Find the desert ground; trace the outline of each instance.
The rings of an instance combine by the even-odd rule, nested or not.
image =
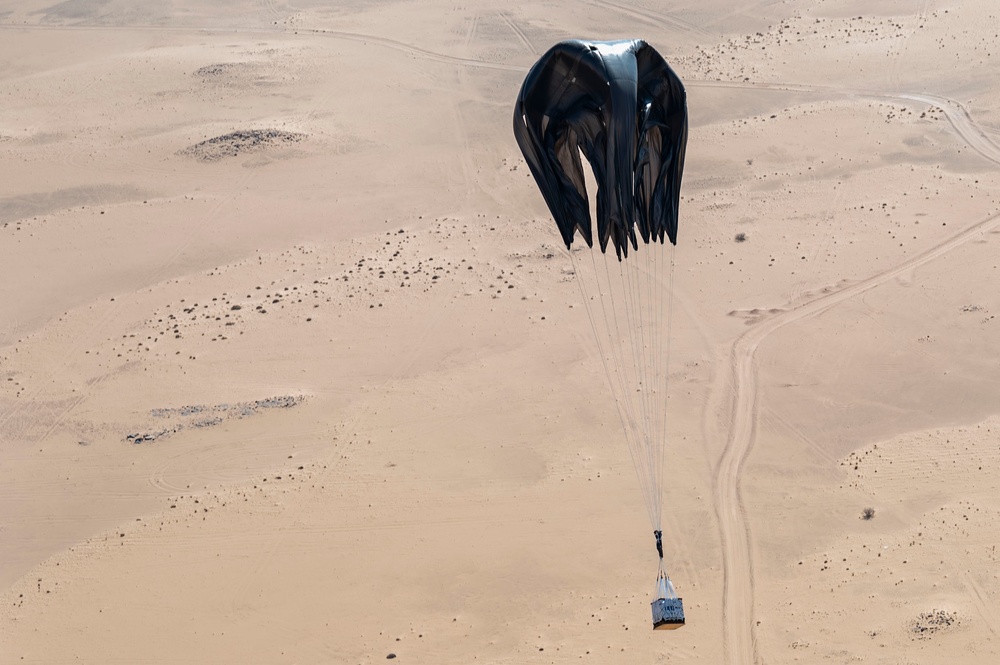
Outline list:
[[[1000,11],[991,0],[767,0],[481,2],[116,0],[2,1],[0,9],[0,661],[6,663],[536,663],[1000,663],[1000,432],[1000,204]],[[567,252],[511,134],[511,108],[526,71],[552,43],[568,38],[644,38],[668,59],[687,87],[690,125],[675,272],[664,529],[667,564],[687,611],[687,626],[671,633],[649,630],[655,554],[636,479]]]

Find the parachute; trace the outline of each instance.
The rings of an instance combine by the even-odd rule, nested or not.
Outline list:
[[[571,40],[556,44],[530,69],[521,88],[513,116],[514,135],[566,245],[597,342],[598,349],[638,478],[642,497],[654,531],[660,566],[652,605],[654,628],[674,628],[684,624],[683,605],[666,573],[663,560],[661,520],[666,440],[670,328],[672,320],[672,289],[680,191],[687,139],[686,93],[679,78],[655,49],[642,40],[608,42]],[[596,230],[600,254],[594,248],[591,210],[581,155],[590,164],[596,186]],[[572,247],[577,233],[583,238],[588,248]]]

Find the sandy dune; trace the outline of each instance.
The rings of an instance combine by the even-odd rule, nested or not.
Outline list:
[[[995,663],[1000,657],[1000,452],[997,447],[999,382],[1000,96],[990,74],[998,59],[997,14],[990,2],[560,2],[519,7],[499,3],[139,2],[76,0],[0,4],[0,538],[0,662],[294,663],[447,662]],[[668,58],[687,85],[691,123],[675,286],[665,541],[671,574],[688,610],[688,626],[666,635],[648,630],[655,555],[637,484],[567,254],[510,134],[511,105],[527,68],[552,42],[575,37],[644,37]]]

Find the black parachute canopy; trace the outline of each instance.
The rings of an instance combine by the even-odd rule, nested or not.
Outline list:
[[[676,245],[679,198],[687,138],[686,92],[680,80],[657,51],[641,39],[610,42],[570,40],[556,44],[530,69],[518,96],[513,119],[515,137],[568,248],[578,230],[589,246],[593,246],[590,212],[580,153],[590,162],[597,182],[597,230],[601,250],[605,252],[610,237],[620,258],[627,256],[629,243],[637,250],[636,228],[643,242],[663,241],[665,235]]]

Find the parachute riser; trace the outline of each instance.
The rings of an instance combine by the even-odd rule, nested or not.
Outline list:
[[[671,581],[665,570],[661,559],[655,587],[654,599],[651,603],[653,630],[669,630],[681,627],[686,624],[682,598],[678,597]]]

